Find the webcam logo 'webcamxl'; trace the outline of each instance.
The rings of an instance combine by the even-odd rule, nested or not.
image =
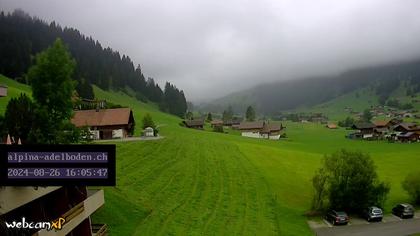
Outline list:
[[[66,220],[64,218],[60,218],[54,221],[48,222],[49,221],[41,222],[27,222],[24,216],[21,221],[5,222],[7,228],[12,229],[35,229],[40,230],[45,229],[49,231],[50,230],[61,230]]]

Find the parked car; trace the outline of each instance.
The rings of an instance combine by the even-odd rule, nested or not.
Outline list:
[[[344,212],[343,211],[339,211],[331,210],[326,214],[325,219],[333,225],[339,225],[344,224],[344,225],[348,224],[349,220],[349,219],[348,215]]]
[[[383,212],[382,209],[374,206],[366,208],[363,212],[363,216],[368,222],[373,221],[382,221],[383,216]]]
[[[415,211],[413,206],[409,204],[403,203],[405,204],[399,204],[395,206],[392,210],[392,213],[395,215],[400,217],[401,218],[410,218],[414,217],[414,213]]]

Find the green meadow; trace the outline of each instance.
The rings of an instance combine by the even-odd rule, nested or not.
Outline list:
[[[315,171],[320,165],[323,156],[343,148],[362,151],[370,154],[375,162],[379,176],[391,184],[391,191],[384,210],[389,212],[395,203],[409,201],[408,195],[402,190],[401,182],[409,171],[420,170],[420,144],[409,144],[389,143],[382,141],[363,141],[349,140],[344,137],[349,131],[342,129],[330,130],[319,124],[285,122],[287,139],[278,141],[247,138],[242,137],[236,132],[227,134],[181,128],[179,118],[160,112],[155,105],[142,103],[127,95],[119,92],[107,92],[95,87],[96,96],[117,104],[126,105],[133,109],[136,122],[136,135],[140,133],[142,116],[149,112],[160,126],[160,134],[165,137],[159,140],[149,141],[117,142],[117,187],[105,187],[105,204],[93,217],[94,222],[108,224],[111,235],[313,235],[306,222],[305,212],[309,210],[313,192],[311,184],[311,179]],[[31,92],[28,87],[0,77],[0,83],[5,83],[14,88],[12,97],[22,92]],[[4,112],[5,98],[0,98],[0,112]]]

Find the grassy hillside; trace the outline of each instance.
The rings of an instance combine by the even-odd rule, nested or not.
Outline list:
[[[4,76],[0,74],[0,84],[3,84],[8,86],[8,95],[9,96],[0,98],[0,114],[4,114],[7,104],[10,99],[14,97],[18,97],[21,93],[31,94],[31,90],[29,86],[19,83]]]
[[[96,216],[95,220],[110,222],[113,234],[123,232],[128,235],[206,234],[223,235],[231,234],[292,235],[311,235],[303,215],[310,205],[312,193],[310,180],[323,155],[344,148],[359,150],[370,153],[374,159],[381,178],[391,183],[392,189],[385,209],[389,212],[392,205],[401,201],[408,201],[408,197],[401,187],[401,182],[407,172],[419,168],[416,164],[420,159],[418,155],[419,145],[391,144],[384,142],[368,142],[347,140],[343,137],[348,131],[342,129],[329,130],[320,125],[312,124],[286,123],[289,140],[279,142],[244,138],[239,136],[192,130],[180,127],[178,118],[160,113],[154,106],[143,105],[126,96],[96,90],[111,99],[115,95],[115,102],[128,105],[136,110],[136,116],[145,112],[153,113],[159,123],[165,123],[162,132],[167,137],[162,140],[148,142],[118,143],[118,187],[106,189],[107,197],[112,202],[116,202],[114,196],[134,204],[134,212],[141,208],[141,213],[129,213],[126,209],[117,211],[126,213],[125,217],[110,217],[119,207],[108,203]],[[133,227],[129,226],[133,221],[137,221]]]
[[[161,124],[161,134],[166,137],[160,140],[117,143],[117,187],[105,187],[106,203],[93,217],[93,222],[107,222],[112,235],[312,235],[303,215],[309,208],[312,196],[311,177],[320,164],[323,156],[342,148],[367,152],[373,157],[381,179],[391,182],[391,191],[385,209],[388,213],[395,203],[408,201],[408,195],[402,190],[401,182],[408,172],[418,169],[420,144],[401,144],[376,141],[369,142],[344,139],[344,135],[349,131],[343,129],[329,130],[317,124],[286,123],[288,139],[280,141],[262,140],[241,137],[237,134],[225,134],[187,129],[179,126],[180,119],[171,115],[162,113],[152,104],[144,104],[122,93],[108,92],[95,88],[95,94],[114,103],[129,106],[134,110],[138,134],[142,117],[146,112],[151,113],[156,123]]]
[[[368,88],[363,88],[343,95],[321,104],[311,107],[302,107],[291,111],[294,112],[302,112],[306,113],[313,112],[319,112],[324,114],[328,116],[330,120],[341,120],[349,116],[349,112],[345,112],[345,108],[349,107],[358,112],[363,112],[364,110],[373,106],[379,105],[378,101],[378,97],[372,89]],[[397,99],[402,103],[412,103],[415,109],[420,110],[420,102],[413,102],[414,100],[420,101],[420,93],[415,97],[411,97],[406,95],[406,88],[404,85],[400,85],[390,96],[390,98]]]

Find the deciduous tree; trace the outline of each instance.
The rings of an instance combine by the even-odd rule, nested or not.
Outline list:
[[[313,202],[313,208],[318,211],[326,206],[331,208],[345,210],[351,212],[359,212],[366,207],[372,205],[382,206],[390,189],[388,184],[379,181],[373,161],[369,155],[363,153],[344,150],[325,156],[322,167],[318,170],[313,178],[313,186],[315,190],[315,194]],[[328,200],[328,205],[322,204]]]
[[[420,204],[420,171],[416,171],[418,172],[413,172],[407,175],[407,176],[403,182],[402,181],[402,186],[404,190],[406,190],[412,199],[414,203],[419,204]]]
[[[4,127],[7,131],[7,133],[11,135],[16,141],[20,138],[23,143],[27,142],[28,135],[31,129],[33,124],[34,115],[34,110],[35,108],[34,104],[30,98],[24,94],[22,94],[17,98],[12,98],[8,103],[5,114],[4,121]]]
[[[32,88],[33,97],[36,104],[36,117],[33,132],[31,138],[33,142],[46,143],[58,143],[64,141],[59,137],[63,137],[62,132],[66,132],[71,125],[68,121],[71,119],[73,112],[72,96],[75,88],[75,81],[71,78],[75,67],[75,63],[67,49],[60,39],[57,39],[52,46],[37,55],[35,63],[29,70],[28,75]]]

